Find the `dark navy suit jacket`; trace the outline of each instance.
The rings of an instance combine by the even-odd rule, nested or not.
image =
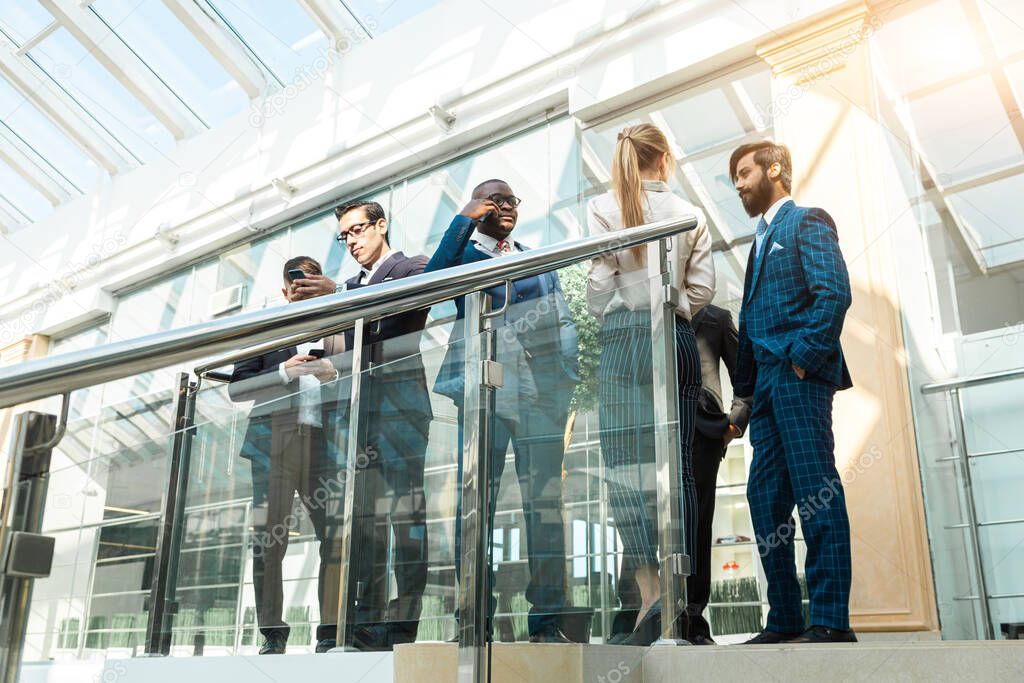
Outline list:
[[[809,377],[816,377],[840,389],[851,388],[852,382],[840,343],[840,335],[852,297],[847,268],[839,247],[836,227],[831,217],[823,209],[799,207],[791,200],[782,205],[767,229],[760,255],[756,255],[756,242],[752,246],[746,273],[743,304],[740,315],[736,394],[753,395],[758,365],[778,363],[793,364],[804,369]]]
[[[550,385],[568,388],[568,396],[578,380],[578,346],[576,328],[563,294],[557,274],[553,272],[513,281],[510,290],[513,305],[535,298],[551,297],[554,303],[556,320],[552,325],[543,327],[533,324],[526,326],[522,337],[531,336],[540,337],[552,331],[555,337],[547,347],[556,346],[554,367],[550,368],[558,377],[544,379]],[[493,257],[477,248],[471,239],[477,223],[461,214],[456,215],[424,270],[428,272],[485,260]],[[452,343],[436,379],[435,391],[461,402],[461,344]],[[499,286],[487,290],[494,310],[501,308],[505,302],[505,286]],[[460,297],[456,300],[457,320],[464,317],[464,299]],[[452,342],[461,338],[461,326],[457,324],[453,331]],[[508,314],[506,324],[514,323],[515,307]],[[516,241],[517,249],[523,251],[529,249]],[[523,338],[523,345],[529,348],[530,342]],[[535,370],[534,375],[542,374]]]

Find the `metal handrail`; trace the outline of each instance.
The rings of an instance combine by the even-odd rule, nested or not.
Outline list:
[[[956,389],[961,389],[1019,379],[1024,379],[1024,367],[1011,370],[985,374],[972,377],[960,378],[939,382],[926,384],[921,387],[922,394],[930,394],[944,392]]]
[[[953,598],[956,600],[973,600],[978,602],[981,612],[982,629],[985,638],[990,640],[995,637],[990,600],[1002,597],[990,594],[988,590],[979,532],[981,527],[1023,523],[1024,519],[983,522],[979,520],[975,500],[974,485],[970,460],[974,457],[999,453],[995,451],[985,454],[972,455],[968,449],[962,392],[966,389],[1024,378],[1024,367],[1016,369],[926,384],[920,387],[923,394],[947,393],[951,401],[951,414],[954,432],[954,439],[951,446],[956,455],[938,459],[942,462],[958,462],[963,495],[965,503],[961,512],[966,519],[962,522],[944,526],[948,530],[964,529],[967,533],[969,558],[977,583],[978,594]]]
[[[0,370],[0,408],[7,407],[239,349],[246,346],[251,348],[217,360],[223,365],[252,355],[254,345],[272,344],[276,347],[318,338],[351,324],[361,318],[372,319],[421,308],[501,284],[508,279],[519,279],[566,267],[599,255],[662,239],[697,227],[697,217],[687,216],[550,246],[341,293],[211,321],[130,340],[27,362]]]

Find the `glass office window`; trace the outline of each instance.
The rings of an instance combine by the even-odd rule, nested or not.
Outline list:
[[[1024,366],[1024,347],[1017,343],[1024,312],[1024,233],[1015,208],[1024,184],[1024,133],[1018,125],[1022,100],[1020,28],[1012,26],[1019,2],[907,2],[892,10],[871,41],[883,128],[898,181],[886,189],[893,247],[907,262],[898,269],[914,414],[940,620],[946,639],[984,637],[981,593],[967,530],[964,473],[956,460],[955,404],[950,394],[921,395],[920,386],[943,379],[1003,372]],[[1024,586],[1010,568],[1020,566],[1011,539],[1019,540],[1022,526],[1014,486],[1021,481],[1020,452],[1024,445],[1024,431],[1007,416],[1023,409],[1016,382],[974,387],[961,393],[968,453],[985,455],[971,462],[982,566],[989,595],[1019,595]],[[1006,597],[987,601],[996,638],[1001,623],[1024,620],[1021,600]]]

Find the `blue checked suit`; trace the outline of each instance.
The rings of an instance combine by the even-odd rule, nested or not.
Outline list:
[[[789,634],[805,629],[795,563],[793,510],[796,506],[807,548],[805,571],[809,593],[811,624],[840,629],[849,629],[848,604],[851,580],[850,531],[842,483],[835,465],[832,426],[832,403],[835,392],[853,386],[839,340],[851,296],[848,272],[840,250],[834,221],[823,209],[799,207],[790,200],[782,205],[765,232],[760,254],[753,245],[748,262],[740,320],[737,366],[737,395],[754,395],[749,434],[754,453],[746,492],[768,588],[769,612],[766,629]],[[800,381],[792,365],[805,369],[806,378]]]

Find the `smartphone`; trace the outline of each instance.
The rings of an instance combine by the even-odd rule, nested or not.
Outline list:
[[[308,354],[309,355],[319,359],[323,358],[325,354],[325,349],[311,349]]]
[[[288,272],[288,278],[291,283],[299,279],[305,279],[306,275],[303,270],[299,269],[290,269]]]

